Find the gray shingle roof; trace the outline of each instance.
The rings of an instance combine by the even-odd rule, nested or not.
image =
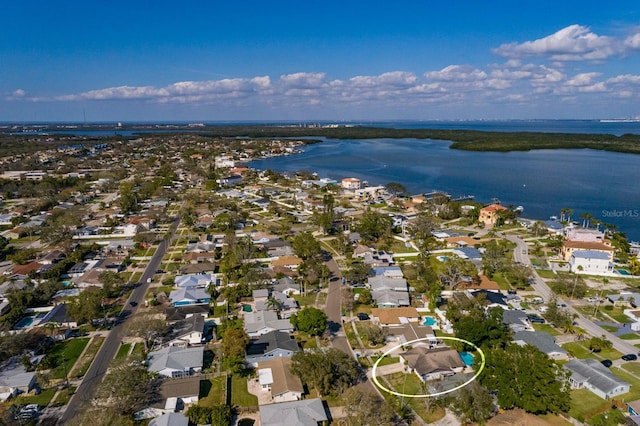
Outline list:
[[[247,354],[248,356],[268,353],[279,348],[295,352],[300,350],[296,341],[288,333],[277,331],[272,331],[255,339],[251,339],[247,348]]]
[[[607,367],[603,366],[600,362],[594,359],[584,359],[586,360],[573,359],[565,364],[564,368],[570,371],[574,380],[579,382],[583,382],[587,381],[590,385],[600,390],[605,393],[609,393],[621,386],[630,386],[628,383],[612,374]]]
[[[322,401],[318,398],[304,400],[287,402],[275,404],[262,405],[259,407],[260,413],[260,418],[262,426],[317,426],[318,422],[323,422],[328,420]]]
[[[545,332],[525,331],[519,331],[514,334],[513,341],[521,341],[537,348],[542,352],[547,354],[554,353],[560,353],[567,354],[567,351],[555,343],[555,339],[550,334]]]
[[[166,369],[179,370],[187,370],[191,368],[195,369],[202,368],[204,348],[200,347],[181,348],[173,346],[170,346],[150,353],[148,357],[149,366],[148,369],[153,372],[159,372]]]

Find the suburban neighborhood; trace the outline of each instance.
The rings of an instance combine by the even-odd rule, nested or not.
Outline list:
[[[547,220],[529,220],[521,207],[477,203],[472,196],[455,198],[440,190],[411,195],[396,181],[371,185],[345,171],[341,179],[319,176],[308,170],[286,173],[251,168],[251,160],[294,155],[315,140],[209,136],[195,133],[158,133],[132,136],[98,137],[35,134],[13,138],[1,146],[0,175],[0,424],[262,425],[583,424],[640,424],[640,247],[613,226],[567,208]]]

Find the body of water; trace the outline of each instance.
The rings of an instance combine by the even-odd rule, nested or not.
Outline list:
[[[346,177],[356,177],[373,185],[399,181],[413,194],[439,190],[447,192],[453,196],[474,195],[479,202],[489,203],[496,197],[503,205],[524,206],[524,217],[547,220],[551,215],[560,216],[560,208],[573,208],[573,220],[580,220],[580,215],[586,212],[603,222],[615,224],[632,240],[640,240],[640,195],[636,182],[640,167],[640,155],[590,150],[542,150],[504,153],[463,151],[450,149],[448,141],[404,139],[344,140],[326,139],[323,143],[307,146],[302,154],[252,161],[250,167],[280,171],[296,171],[304,169],[318,173],[320,177],[327,177],[339,180]]]

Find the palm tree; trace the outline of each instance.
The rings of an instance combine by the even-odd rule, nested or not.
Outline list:
[[[590,225],[590,221],[593,217],[590,213],[586,212],[581,215],[582,220],[583,220],[582,224],[583,228],[588,228]]]
[[[278,315],[281,311],[283,307],[283,305],[277,298],[270,296],[266,301],[265,305],[267,309],[275,310]]]
[[[571,222],[571,216],[573,213],[573,209],[568,208],[567,210],[566,208],[567,218],[567,222]]]

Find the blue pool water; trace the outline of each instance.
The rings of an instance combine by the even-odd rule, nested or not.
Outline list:
[[[432,317],[425,317],[425,322],[424,320],[423,325],[432,326],[437,324],[437,320]]]
[[[17,329],[26,327],[30,326],[33,322],[35,318],[36,317],[23,317],[15,326],[14,328]]]
[[[461,351],[460,356],[463,361],[465,365],[470,366],[474,365],[474,357],[471,353],[467,352],[462,352]]]
[[[621,275],[629,275],[631,274],[627,271],[623,269],[618,269],[617,272]]]

